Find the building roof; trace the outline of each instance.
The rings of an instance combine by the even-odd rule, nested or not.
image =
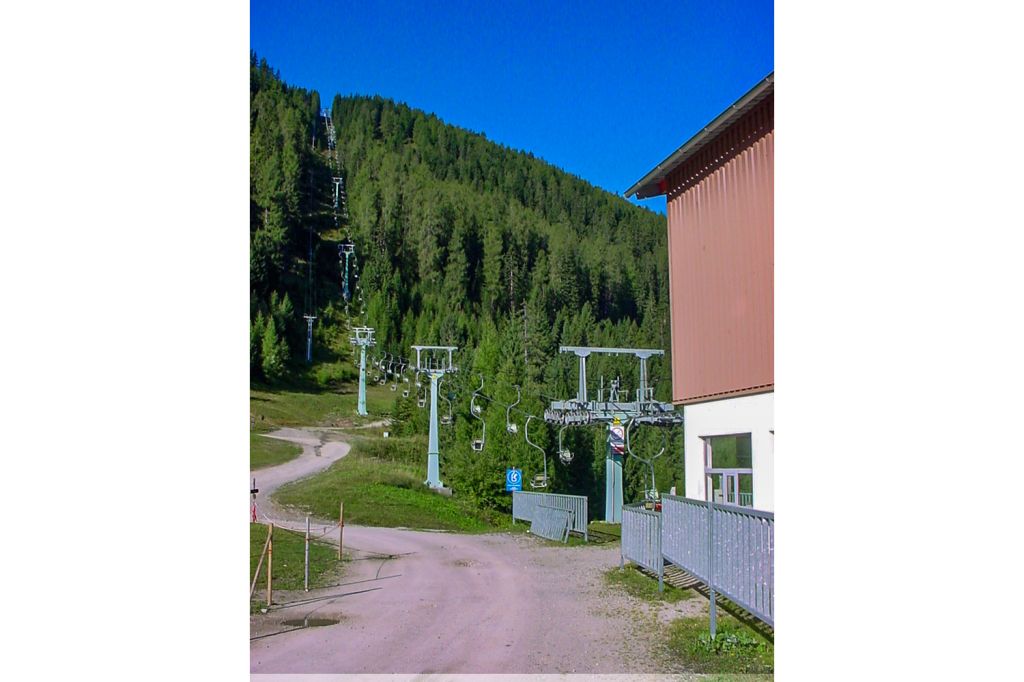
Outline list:
[[[667,190],[665,183],[667,176],[722,133],[735,121],[772,93],[774,89],[774,73],[773,71],[679,148],[633,185],[624,193],[627,198],[635,194],[639,200],[665,194]]]

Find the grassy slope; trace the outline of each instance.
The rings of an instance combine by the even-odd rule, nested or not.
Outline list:
[[[370,415],[364,418],[356,415],[357,394],[354,387],[345,387],[344,392],[322,390],[306,387],[271,389],[264,387],[255,387],[250,389],[250,414],[255,417],[257,430],[267,430],[275,426],[333,426],[377,420],[391,412],[396,394],[381,386],[367,386],[367,408]]]
[[[250,436],[250,471],[280,464],[297,457],[302,451],[302,447],[296,444],[267,437],[251,431]]]
[[[395,438],[384,440],[352,437],[353,448],[350,454],[321,474],[283,486],[273,496],[278,503],[294,506],[319,518],[338,519],[339,501],[345,501],[345,522],[361,525],[449,530],[467,532],[484,532],[505,527],[509,523],[506,515],[487,514],[456,498],[443,496],[429,491],[423,485],[424,472],[422,466],[388,455],[399,450],[416,451],[421,445],[424,452],[426,445],[422,438]]]

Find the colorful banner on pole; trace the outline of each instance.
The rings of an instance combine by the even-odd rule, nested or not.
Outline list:
[[[625,451],[625,439],[624,427],[620,424],[618,425],[614,424],[609,427],[608,441],[614,454],[623,454]]]

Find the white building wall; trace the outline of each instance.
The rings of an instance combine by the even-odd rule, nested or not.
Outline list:
[[[701,437],[709,436],[751,433],[753,481],[753,507],[767,511],[774,511],[774,460],[773,455],[774,443],[773,392],[769,392],[684,406],[685,441],[684,446],[685,486],[685,497],[705,500],[706,480],[704,473],[704,445]]]

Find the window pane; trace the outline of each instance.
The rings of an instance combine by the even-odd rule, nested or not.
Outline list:
[[[712,451],[712,468],[735,468],[748,469],[752,468],[752,455],[751,434],[707,437],[706,440],[710,442]]]

